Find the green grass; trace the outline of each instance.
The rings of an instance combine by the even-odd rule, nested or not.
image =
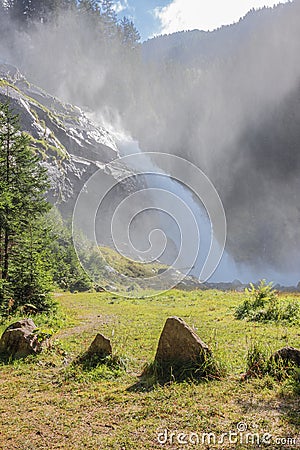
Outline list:
[[[257,288],[251,283],[251,288],[246,290],[247,295],[246,298],[237,308],[235,312],[235,317],[238,319],[244,319],[257,322],[266,322],[270,321],[277,322],[296,323],[300,324],[300,305],[298,300],[292,300],[288,301],[285,299],[281,299],[278,292],[273,287],[273,283],[266,284],[266,280],[262,280]]]
[[[241,376],[246,370],[248,352],[256,341],[272,352],[286,345],[300,347],[299,326],[241,321],[234,318],[235,308],[245,299],[244,294],[234,292],[204,291],[185,292],[173,290],[163,295],[147,299],[125,299],[105,293],[63,294],[57,298],[61,306],[61,311],[55,327],[52,350],[38,356],[0,366],[0,387],[1,391],[0,414],[0,449],[135,449],[230,448],[241,449],[258,447],[244,444],[189,445],[169,444],[162,445],[157,442],[157,433],[166,429],[176,432],[212,432],[219,436],[223,433],[236,430],[237,423],[245,422],[249,429],[279,437],[299,438],[299,419],[300,399],[296,379],[279,382],[268,375],[241,382]],[[223,379],[196,383],[172,383],[162,386],[146,386],[138,382],[145,365],[153,362],[160,333],[167,317],[174,315],[183,318],[211,348],[214,354],[226,366],[227,374]],[[88,366],[76,363],[77,358],[84,354],[98,331],[112,340],[114,356],[110,362]],[[274,442],[270,448],[300,448],[299,440],[296,446],[283,446]],[[296,295],[282,296],[285,301],[300,298]],[[37,320],[39,327],[47,328],[43,324],[45,317]],[[1,326],[2,332],[6,324]]]
[[[109,280],[116,292],[122,293],[126,297],[150,297],[157,292],[153,287],[149,287],[149,282],[153,276],[159,275],[159,271],[168,269],[169,267],[158,262],[148,263],[141,263],[124,257],[114,250],[108,247],[102,246],[95,250],[98,260],[96,266],[94,263],[94,258],[91,258],[92,264],[90,268],[87,261],[86,266],[91,277],[100,286],[106,286],[108,283],[108,279],[107,272],[104,265],[108,265],[114,270],[109,275]],[[127,277],[124,281],[123,276]]]
[[[153,277],[153,274],[157,274],[160,269],[164,270],[168,269],[168,266],[158,263],[141,263],[128,259],[121,255],[111,248],[102,246],[100,248],[101,252],[107,263],[120,273],[126,276],[126,277],[141,278]]]

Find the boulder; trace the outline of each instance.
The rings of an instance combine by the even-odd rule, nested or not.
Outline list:
[[[95,291],[98,292],[106,292],[104,288],[102,286],[98,285],[95,286]]]
[[[112,355],[112,348],[110,340],[104,336],[102,334],[98,333],[88,349],[87,354],[89,356],[96,356],[99,358],[104,358],[108,356]]]
[[[29,355],[38,353],[42,350],[43,346],[42,342],[38,339],[38,335],[33,332],[37,329],[32,319],[27,319],[27,318],[18,321],[10,325],[4,332],[0,340],[0,354],[10,357],[17,358],[23,358]]]
[[[156,354],[155,361],[162,366],[166,366],[174,364],[179,365],[184,365],[196,362],[197,363],[205,362],[207,356],[212,354],[209,347],[199,338],[192,328],[189,327],[181,318],[175,317],[169,317],[166,322],[160,337]]]
[[[243,381],[253,377],[263,376],[266,372],[276,376],[278,379],[286,375],[285,371],[288,370],[294,366],[300,367],[300,350],[292,347],[287,346],[273,353],[266,363],[266,366],[264,359],[261,359],[262,366],[258,361],[248,369],[248,371],[241,376],[241,381]]]
[[[277,351],[272,355],[271,360],[277,362],[281,360],[287,365],[292,364],[297,366],[300,367],[300,350],[292,347],[287,346]]]

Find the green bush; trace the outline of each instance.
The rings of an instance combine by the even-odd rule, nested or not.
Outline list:
[[[273,288],[273,284],[271,283],[267,284],[265,280],[262,280],[257,288],[251,283],[249,288],[245,291],[248,297],[243,303],[236,308],[235,313],[235,318],[239,320],[245,319],[249,321],[263,322],[272,321],[278,322],[279,321],[284,321],[290,323],[294,323],[298,321],[300,317],[300,306],[298,302],[294,300],[286,304],[281,301],[277,293]]]

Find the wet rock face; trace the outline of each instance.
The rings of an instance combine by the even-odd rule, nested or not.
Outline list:
[[[29,355],[38,353],[42,351],[43,347],[43,343],[39,340],[38,335],[33,332],[37,329],[32,319],[23,319],[10,325],[4,332],[0,340],[0,354],[1,354],[7,357],[18,358],[23,358]]]
[[[111,223],[114,212],[118,204],[131,193],[136,192],[145,182],[139,178],[133,176],[133,171],[118,160],[119,153],[114,140],[108,131],[92,122],[80,108],[62,102],[31,83],[14,67],[0,62],[0,102],[9,102],[13,111],[20,116],[21,130],[31,136],[31,144],[36,150],[40,157],[41,164],[47,169],[51,186],[47,194],[48,201],[58,207],[63,217],[69,219],[73,214],[75,204],[79,194],[84,188],[88,195],[87,205],[96,205],[96,209],[92,211],[92,215],[97,210],[102,197],[101,193],[107,192],[102,186],[110,185],[115,187],[106,196],[101,205],[101,220],[97,228],[97,236],[99,245],[112,246],[111,229]],[[88,207],[85,216],[79,226],[89,240],[94,238],[94,228],[89,235],[90,217]],[[97,185],[93,184],[86,189],[87,183],[97,171]],[[108,166],[107,163],[114,161],[114,167]]]
[[[0,61],[0,78],[6,79],[12,82],[25,81],[25,78],[15,66],[5,63]]]
[[[169,317],[166,322],[160,337],[155,359],[156,362],[160,365],[166,366],[173,363],[180,364],[188,364],[194,362],[199,362],[211,353],[209,348],[197,335],[192,328],[187,325],[183,320],[177,317]]]
[[[88,118],[80,108],[61,102],[38,87],[29,83],[23,75],[14,66],[0,63],[0,102],[9,102],[14,112],[20,115],[21,130],[29,134],[31,138],[32,146],[36,148],[41,158],[41,164],[47,168],[51,184],[51,188],[48,194],[49,201],[59,205],[63,214],[69,215],[71,211],[77,196],[84,184],[96,170],[101,170],[105,173],[105,163],[115,160],[119,155],[118,149],[111,135],[102,127],[96,125]],[[107,174],[116,180],[119,174]],[[126,185],[121,188],[126,192]]]

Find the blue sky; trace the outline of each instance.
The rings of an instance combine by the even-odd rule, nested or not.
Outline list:
[[[115,6],[120,18],[124,16],[131,17],[144,40],[155,35],[172,33],[178,31],[193,29],[212,30],[221,26],[236,22],[247,13],[250,9],[255,8],[257,9],[266,6],[271,7],[279,3],[286,3],[288,0],[201,0],[115,0]]]
[[[164,7],[170,2],[166,0],[121,0],[115,2],[120,9],[123,8],[118,15],[122,17],[125,15],[132,18],[142,37],[142,40],[144,40],[151,36],[155,34],[160,34],[161,27],[159,18],[156,17],[156,8]]]

